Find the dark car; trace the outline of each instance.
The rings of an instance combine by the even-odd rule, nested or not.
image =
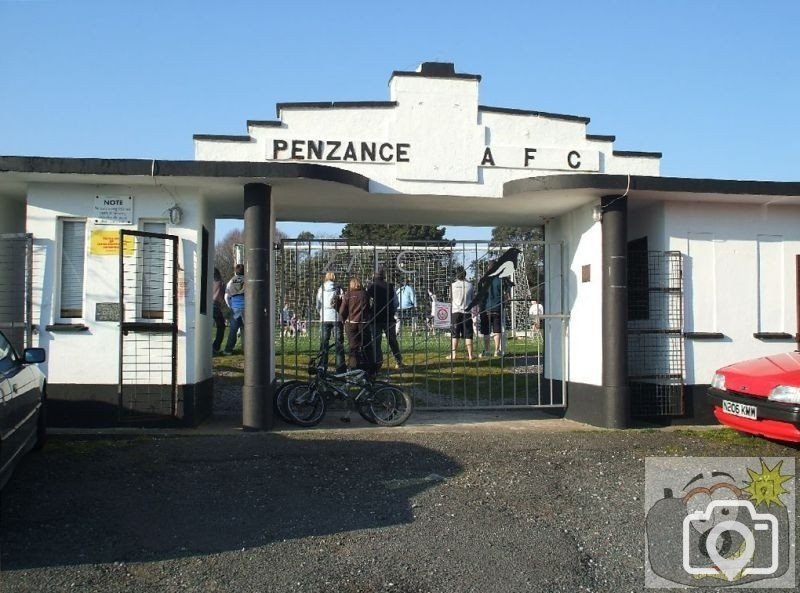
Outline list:
[[[46,383],[45,376],[35,364],[45,362],[46,354],[43,348],[26,348],[21,357],[15,350],[4,334],[0,331],[0,489],[7,482],[16,464],[23,455],[33,448],[42,446],[45,438],[45,419]]]

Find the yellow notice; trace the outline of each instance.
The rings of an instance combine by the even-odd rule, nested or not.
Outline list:
[[[93,230],[91,233],[90,250],[90,255],[119,255],[120,247],[120,238],[119,231],[111,230]],[[134,236],[126,236],[124,244],[124,255],[127,256],[133,255],[135,247]]]

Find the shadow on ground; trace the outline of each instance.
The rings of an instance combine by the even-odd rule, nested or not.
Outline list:
[[[43,451],[25,458],[2,494],[2,528],[0,550],[3,570],[78,564],[159,560],[256,547],[275,541],[402,524],[412,522],[412,497],[462,470],[456,462],[441,453],[414,444],[389,441],[329,440],[297,440],[274,433],[233,436],[171,437],[132,436],[123,438],[53,437]]]

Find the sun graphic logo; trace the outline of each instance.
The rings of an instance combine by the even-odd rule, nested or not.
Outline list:
[[[765,459],[755,458],[647,458],[645,506],[646,514],[646,544],[645,583],[647,587],[719,587],[744,585],[760,581],[756,586],[789,587],[795,586],[795,511],[794,458]]]
[[[761,464],[761,472],[756,472],[748,467],[747,472],[750,479],[742,491],[748,494],[752,502],[755,507],[765,504],[768,508],[773,505],[781,507],[786,506],[780,497],[790,493],[783,485],[792,480],[794,476],[781,474],[781,469],[783,464],[783,460],[779,461],[772,469],[762,460],[759,460]]]

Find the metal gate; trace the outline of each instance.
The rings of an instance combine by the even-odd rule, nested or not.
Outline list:
[[[634,251],[629,251],[628,264],[628,356],[632,414],[637,417],[678,416],[684,414],[684,370],[682,254],[676,251]]]
[[[338,286],[346,289],[350,277],[357,277],[367,287],[376,269],[383,268],[387,279],[397,290],[408,285],[416,303],[412,309],[400,311],[393,322],[404,366],[398,368],[384,334],[379,354],[373,340],[373,352],[383,360],[382,372],[390,374],[389,380],[411,392],[418,407],[429,409],[477,409],[523,407],[549,408],[566,406],[564,345],[567,316],[563,312],[563,246],[559,243],[529,242],[511,245],[482,241],[443,241],[384,244],[355,244],[342,240],[283,240],[275,249],[276,284],[276,373],[280,381],[306,376],[308,361],[320,350],[320,324],[316,294],[327,272],[334,272]],[[504,291],[502,314],[502,355],[494,356],[493,338],[489,338],[487,347],[478,329],[480,314],[475,316],[474,360],[467,360],[463,338],[455,355],[452,359],[450,322],[437,321],[437,311],[449,305],[451,284],[462,267],[475,287],[492,259],[512,247],[520,249],[516,270]],[[334,352],[328,357],[333,368]],[[544,311],[536,307],[544,303]]]
[[[177,387],[177,361],[178,265],[177,258],[178,236],[125,230],[120,230],[119,282],[119,319],[120,323],[119,346],[119,420],[133,422],[163,420],[176,417]]]
[[[32,285],[34,260],[32,234],[0,234],[0,293],[0,328],[16,349],[21,352],[24,348],[32,346]]]

